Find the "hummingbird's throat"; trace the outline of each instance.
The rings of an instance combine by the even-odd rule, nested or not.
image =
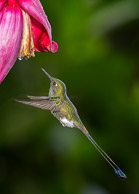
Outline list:
[[[52,87],[53,86],[50,86],[49,93],[49,97],[55,97],[55,93]]]

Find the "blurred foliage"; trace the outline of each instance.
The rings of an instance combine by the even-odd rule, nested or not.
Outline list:
[[[139,193],[139,98],[139,0],[83,0],[75,1],[55,0],[47,1],[41,0],[42,4],[52,26],[53,32],[53,38],[59,45],[59,50],[56,54],[48,53],[36,53],[36,57],[28,60],[17,61],[12,69],[0,87],[0,193],[17,194],[97,194],[118,194],[122,193],[131,194],[135,194]],[[16,103],[14,99],[24,98],[26,94],[35,95],[47,95],[49,88],[49,80],[41,70],[41,67],[45,68],[53,77],[59,78],[64,81],[67,86],[68,94],[71,99],[76,106],[82,120],[91,134],[99,144],[113,159],[128,176],[127,181],[122,181],[117,178],[111,168],[101,156],[97,152],[83,135],[82,133],[75,129],[63,128],[61,125],[48,111],[37,109]]]

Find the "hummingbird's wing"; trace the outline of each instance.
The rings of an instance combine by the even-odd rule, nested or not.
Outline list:
[[[53,99],[53,97],[46,97],[46,99],[44,100],[41,99],[41,97],[31,97],[33,96],[29,97],[33,99],[39,99],[37,100],[27,100],[29,101],[15,100],[20,103],[25,104],[36,107],[43,109],[49,110],[58,111],[58,108],[56,102],[57,104],[56,98]]]
[[[32,96],[28,95],[27,97],[32,100],[46,100],[51,98],[47,96]]]

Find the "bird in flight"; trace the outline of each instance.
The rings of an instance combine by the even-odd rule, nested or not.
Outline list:
[[[49,95],[47,96],[26,96],[30,99],[25,101],[23,100],[16,100],[17,102],[25,104],[43,109],[50,110],[50,111],[53,115],[53,116],[57,118],[63,126],[64,127],[76,128],[80,129],[83,133],[89,140],[103,157],[111,166],[114,170],[118,177],[122,179],[126,179],[127,178],[125,174],[123,172],[115,163],[100,147],[91,136],[86,128],[82,122],[78,114],[77,110],[67,95],[67,92],[65,84],[60,80],[52,77],[42,68],[42,71],[48,76],[50,80],[50,84]]]

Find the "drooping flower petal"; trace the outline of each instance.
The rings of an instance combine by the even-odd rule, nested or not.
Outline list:
[[[21,9],[18,7],[10,6],[6,6],[5,9],[4,7],[0,13],[0,83],[1,83],[11,68],[15,62],[17,58],[21,44],[22,34],[22,30],[23,26],[22,21],[22,16]]]
[[[37,20],[32,17],[31,18],[32,26],[33,42],[34,40],[35,51],[39,52],[43,52],[43,51],[47,52],[51,51],[52,52],[56,52],[58,48],[57,44],[55,42],[55,46],[53,41],[52,44],[51,43],[47,33],[43,25],[37,21]],[[51,45],[51,47],[49,46]]]
[[[49,22],[46,16],[42,6],[39,0],[17,0],[21,8],[25,11],[30,15],[32,16],[31,18],[33,26],[32,27],[33,35],[33,39],[34,43],[36,46],[35,50],[39,52],[43,51],[56,52],[58,49],[58,47],[56,43],[52,41],[51,31],[51,27]],[[34,36],[34,31],[37,34],[35,35]],[[38,41],[37,42],[37,43],[34,42]]]
[[[5,5],[7,1],[5,0],[1,0],[0,3],[0,12],[2,10]]]

